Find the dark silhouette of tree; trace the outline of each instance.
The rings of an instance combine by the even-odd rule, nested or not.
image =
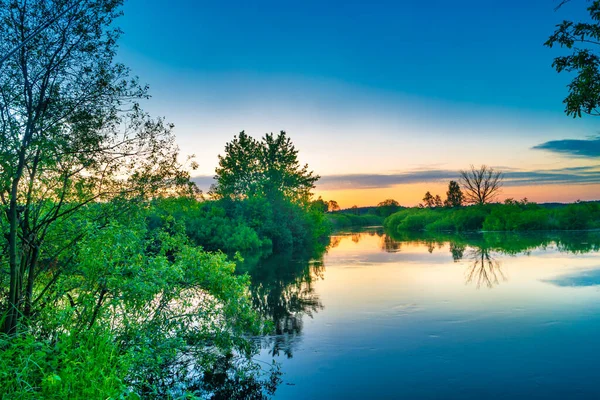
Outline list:
[[[429,208],[433,208],[435,205],[435,199],[431,194],[429,191],[427,191],[423,199],[423,206]]]
[[[500,281],[505,281],[507,280],[506,276],[502,273],[500,262],[495,259],[490,255],[490,251],[486,248],[478,247],[473,250],[470,256],[472,262],[466,272],[466,283],[469,284],[474,283],[478,290],[482,285],[491,288],[492,288],[500,283]]]
[[[270,200],[283,199],[294,202],[307,201],[316,182],[320,177],[307,169],[308,165],[301,166],[298,160],[298,152],[289,138],[283,130],[278,135],[266,134],[259,142],[242,131],[238,136],[234,136],[233,141],[226,144],[224,156],[219,155],[219,165],[216,169],[215,179],[216,183],[211,189],[211,194],[217,198],[243,199],[253,197],[262,197]]]
[[[477,170],[472,164],[470,170],[461,170],[461,184],[464,189],[464,198],[467,203],[476,204],[480,205],[489,203],[497,197],[502,187],[503,175],[501,171],[496,171],[491,167],[483,165]]]
[[[569,95],[563,100],[566,114],[573,117],[581,117],[582,113],[596,116],[600,115],[599,107],[600,103],[600,57],[598,53],[598,47],[600,43],[600,0],[593,0],[587,8],[588,13],[591,18],[591,22],[582,22],[564,21],[558,25],[555,31],[544,44],[550,48],[557,46],[568,49],[572,54],[556,57],[551,66],[559,73],[565,72],[576,74],[568,86]],[[569,1],[564,1],[559,4],[558,8]]]
[[[399,210],[400,206],[400,205],[396,200],[392,199],[386,199],[386,200],[379,203],[378,203],[377,207],[377,211],[378,215],[386,217],[394,213]]]
[[[359,215],[360,213],[360,212],[357,206],[355,205],[351,207],[351,213],[354,215]]]
[[[445,206],[453,208],[462,206],[464,201],[464,197],[459,185],[456,181],[449,181],[448,191],[446,193],[447,198],[444,203]]]
[[[440,196],[438,195],[436,195],[434,199],[434,205],[436,208],[440,208],[443,207],[443,203],[444,204]]]
[[[340,210],[340,206],[338,205],[337,201],[333,200],[330,200],[328,203],[328,211],[331,212],[339,211]]]

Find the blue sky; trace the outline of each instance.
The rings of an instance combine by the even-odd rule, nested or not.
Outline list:
[[[486,163],[507,170],[544,172],[593,165],[594,158],[554,150],[552,145],[567,139],[586,140],[597,133],[594,119],[573,120],[562,114],[568,76],[559,76],[551,67],[553,56],[562,52],[542,46],[560,20],[585,18],[585,1],[576,0],[556,12],[554,0],[506,1],[377,1],[361,2],[189,1],[127,0],[120,26],[125,31],[118,56],[150,87],[153,97],[144,108],[175,123],[178,140],[185,154],[195,153],[200,166],[197,175],[211,176],[225,143],[243,129],[254,136],[286,129],[300,150],[300,158],[324,177],[323,195],[343,197],[342,203],[367,204],[379,196],[400,198],[406,203],[417,202],[423,194],[402,179],[397,184],[374,187],[382,179],[374,179],[371,186],[349,193],[332,183],[347,176],[363,175],[388,177],[430,171],[454,171],[472,164]],[[574,180],[573,196],[592,196],[591,184]],[[422,183],[442,184],[448,177],[444,174]],[[556,199],[540,194],[540,200]]]

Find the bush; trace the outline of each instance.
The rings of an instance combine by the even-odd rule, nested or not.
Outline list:
[[[492,204],[449,209],[429,209],[415,208],[403,210],[392,215],[384,221],[384,225],[389,232],[422,230],[429,231],[515,231],[568,230],[600,228],[600,204],[595,202],[545,206],[531,203],[526,200],[516,201],[509,199],[503,204]]]

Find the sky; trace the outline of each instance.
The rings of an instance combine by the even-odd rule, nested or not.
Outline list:
[[[600,142],[597,122],[592,117],[573,119],[565,115],[563,102],[570,76],[557,74],[551,67],[553,57],[566,52],[542,45],[562,19],[585,20],[585,0],[575,0],[555,11],[559,0],[351,1],[258,1],[127,0],[118,26],[124,31],[117,57],[149,86],[152,98],[143,104],[146,110],[175,124],[175,133],[183,156],[194,154],[200,167],[192,174],[200,187],[207,190],[226,143],[242,130],[258,139],[268,132],[286,131],[299,151],[299,159],[322,177],[314,192],[327,200],[335,200],[343,207],[374,205],[390,197],[409,207],[418,204],[427,190],[444,197],[449,180],[458,178],[460,169],[486,164],[506,173],[502,197],[524,198],[542,203],[600,199]]]

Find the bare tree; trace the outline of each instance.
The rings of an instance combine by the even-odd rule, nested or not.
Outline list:
[[[460,170],[461,177],[460,178],[461,185],[464,189],[464,198],[467,203],[483,205],[490,202],[495,199],[498,195],[502,186],[504,177],[502,171],[496,171],[491,167],[483,165],[477,170],[472,164],[469,170]]]

